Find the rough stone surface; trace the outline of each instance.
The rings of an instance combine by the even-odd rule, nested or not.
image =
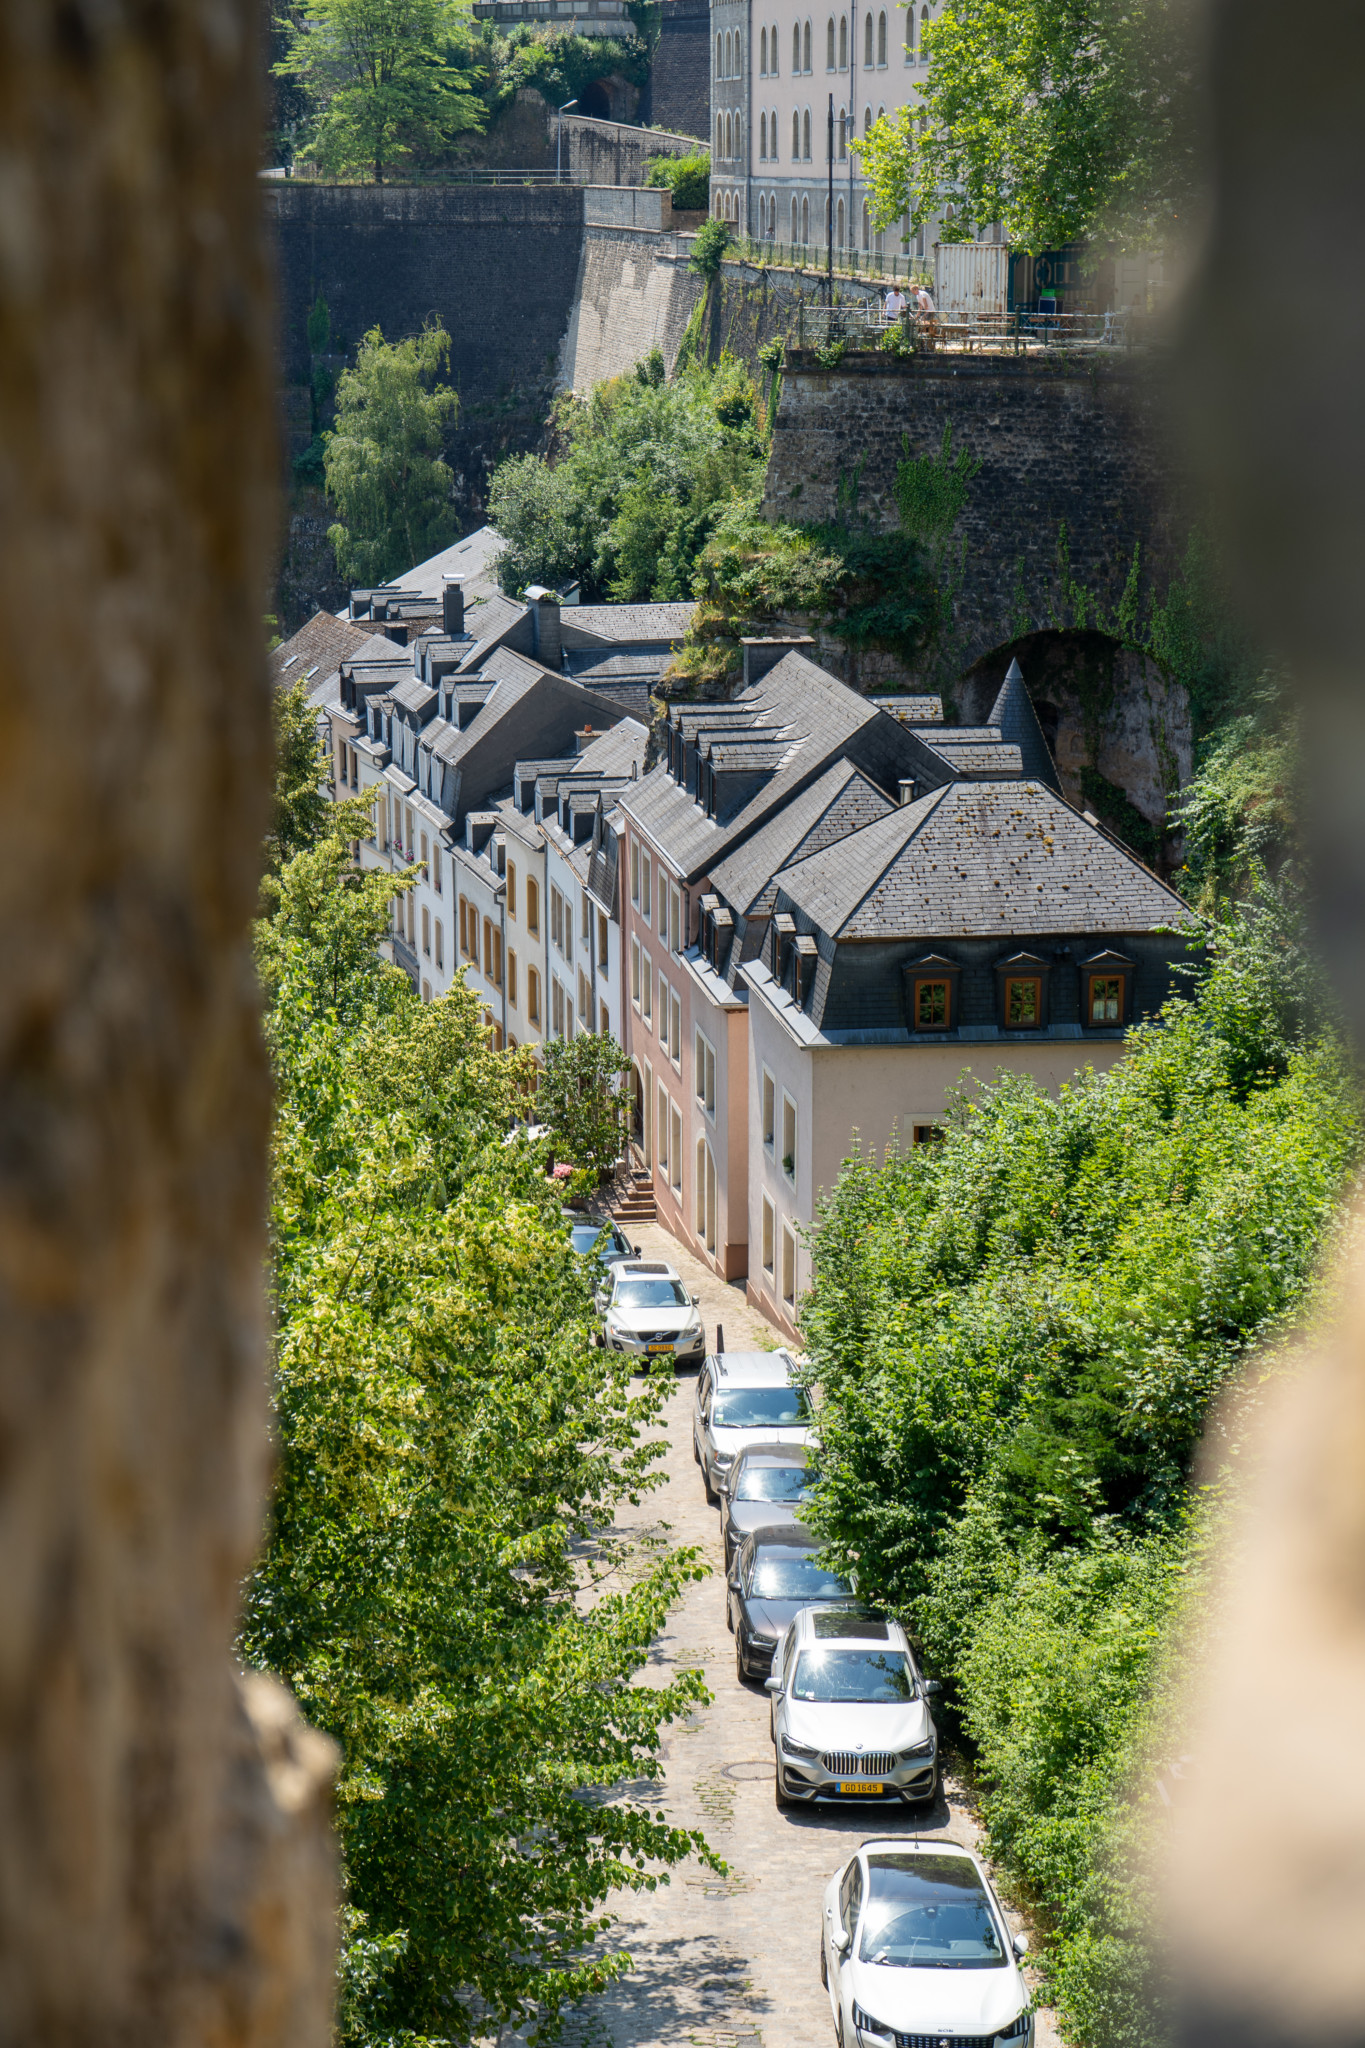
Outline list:
[[[1163,589],[1186,542],[1168,439],[1162,385],[1146,358],[1110,361],[928,353],[907,360],[851,350],[837,367],[822,366],[811,350],[788,350],[763,503],[768,516],[807,520],[831,516],[856,477],[858,508],[881,524],[895,524],[895,468],[907,456],[937,456],[949,427],[953,444],[980,463],[955,536],[966,544],[963,580],[956,604],[956,662],[963,667],[1026,630],[1050,623],[1058,599],[1058,537],[1065,526],[1073,575],[1096,599],[1117,607],[1138,545],[1145,576]]]
[[[665,1776],[657,1803],[674,1823],[700,1828],[731,1868],[724,1878],[687,1863],[653,1894],[622,1894],[609,1903],[621,1916],[615,1935],[633,1956],[634,1967],[617,1987],[573,2017],[565,2034],[572,2048],[605,2038],[617,2048],[813,2048],[834,2036],[830,2006],[819,1977],[820,1906],[825,1883],[862,1839],[875,1832],[942,1834],[973,1845],[979,1837],[974,1798],[960,1777],[950,1773],[946,1797],[924,1816],[869,1807],[782,1813],[775,1808],[767,1694],[736,1679],[733,1636],[727,1631],[718,1512],[708,1507],[690,1446],[695,1374],[681,1374],[666,1413],[668,1486],[632,1512],[642,1535],[664,1522],[674,1540],[700,1546],[714,1575],[692,1586],[653,1650],[644,1682],[663,1682],[675,1667],[703,1668],[714,1701],[672,1728],[666,1739]],[[729,1349],[774,1347],[781,1339],[743,1298],[743,1287],[728,1286],[657,1224],[631,1230],[646,1256],[668,1258],[700,1300],[709,1342],[719,1320]],[[1037,2048],[1058,2048],[1051,2012],[1039,2014]]]
[[[702,281],[690,271],[676,235],[591,227],[585,232],[581,265],[560,359],[560,383],[584,397],[603,379],[626,373],[657,345],[671,370],[689,319],[703,292]]]
[[[701,138],[709,135],[710,68],[709,0],[662,0],[660,32],[652,66],[649,119],[684,134]]]
[[[231,1655],[240,1583],[259,1537],[267,1459],[262,1284],[268,1094],[248,945],[269,786],[268,696],[260,624],[274,518],[267,265],[257,177],[258,9],[251,0],[165,0],[156,8],[97,8],[12,0],[0,12],[0,447],[0,542],[10,577],[44,621],[41,634],[9,634],[0,655],[6,739],[0,826],[0,1693],[0,2041],[48,2048],[323,2048],[330,2036],[334,1874],[327,1817],[331,1752],[268,1681],[241,1689]]]

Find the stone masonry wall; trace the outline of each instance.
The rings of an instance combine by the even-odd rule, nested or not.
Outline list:
[[[533,445],[542,431],[578,277],[583,235],[583,195],[579,186],[331,186],[295,180],[265,186],[265,202],[275,235],[278,277],[278,348],[284,408],[312,374],[306,335],[307,310],[321,293],[332,315],[333,349],[351,354],[365,332],[377,324],[390,340],[416,333],[434,315],[451,335],[451,381],[461,396],[459,419],[448,450],[463,511],[472,523],[481,510],[488,472],[505,453]]]
[[[1065,524],[1073,574],[1087,589],[1116,606],[1138,544],[1145,574],[1162,588],[1183,550],[1186,536],[1172,456],[1159,423],[1161,396],[1158,381],[1140,358],[1115,363],[927,353],[908,360],[851,351],[837,367],[823,367],[811,351],[788,351],[763,504],[768,516],[810,520],[832,515],[840,482],[859,478],[857,504],[881,524],[895,523],[895,469],[904,456],[936,455],[949,427],[953,444],[980,461],[958,530],[965,547],[963,582],[957,603],[956,665],[963,668],[991,649],[1054,618],[1059,530]]]
[[[560,384],[585,397],[596,383],[627,372],[656,345],[661,349],[671,372],[689,319],[704,290],[701,279],[687,269],[686,245],[674,234],[589,226],[585,231],[580,272],[561,353]]]
[[[652,67],[649,118],[669,128],[696,137],[710,136],[710,67],[709,0],[662,0],[660,34]]]

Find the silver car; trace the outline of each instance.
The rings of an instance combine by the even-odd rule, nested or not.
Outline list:
[[[775,1796],[778,1807],[828,1800],[926,1804],[936,1797],[938,1775],[937,1734],[927,1702],[939,1685],[923,1681],[903,1629],[893,1620],[845,1608],[804,1608],[788,1626],[778,1644],[766,1686],[774,1696],[771,1720],[775,1757]]]
[[[760,1441],[802,1447],[810,1441],[811,1410],[805,1391],[792,1383],[794,1363],[789,1353],[780,1349],[774,1352],[719,1353],[707,1358],[698,1379],[693,1422],[694,1457],[702,1469],[707,1499],[714,1504],[719,1486],[741,1450]]]
[[[656,1359],[696,1361],[705,1353],[699,1297],[688,1294],[677,1272],[664,1262],[621,1260],[611,1267],[610,1290],[605,1303],[603,1340],[607,1349],[649,1360]]]
[[[764,1442],[741,1450],[721,1484],[721,1529],[727,1572],[743,1539],[758,1529],[801,1519],[801,1508],[809,1501],[818,1475],[804,1448]]]

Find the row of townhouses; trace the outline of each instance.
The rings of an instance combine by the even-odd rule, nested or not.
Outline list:
[[[327,723],[336,793],[371,794],[373,830],[360,855],[371,868],[421,863],[419,886],[394,901],[393,956],[429,1000],[461,974],[480,999],[495,1047],[610,1030],[628,1053],[632,1159],[668,1229],[789,1332],[809,1273],[804,1231],[851,1150],[933,1141],[956,1089],[1008,1069],[1055,1091],[1080,1069],[1111,1066],[1133,1024],[1160,1008],[1182,945],[1182,902],[1092,817],[1069,805],[1016,665],[982,728],[949,726],[937,697],[863,698],[816,665],[803,638],[746,641],[744,681],[728,702],[670,701],[651,730],[650,702],[686,625],[689,606],[579,606],[541,589],[514,604],[491,586],[487,536],[475,536],[391,590],[354,593],[350,620],[317,619],[276,655],[281,674],[302,673]]]
[[[941,11],[942,0],[812,11],[800,0],[711,0],[712,211],[749,237],[826,248],[833,154],[833,238],[835,248],[883,249],[883,239],[870,222],[867,185],[849,142],[866,135],[877,119],[917,110],[929,61],[924,32]],[[907,247],[923,258],[940,230],[934,221],[910,236],[908,220],[886,248]]]

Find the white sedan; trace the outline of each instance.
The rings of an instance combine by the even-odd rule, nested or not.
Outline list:
[[[939,2048],[1032,2048],[1033,2026],[1030,1996],[1019,1967],[1028,1939],[1010,1936],[1002,1909],[976,1856],[944,1838],[895,1836],[868,1840],[827,1886],[820,1963],[841,2048],[909,2048],[927,2037]]]

